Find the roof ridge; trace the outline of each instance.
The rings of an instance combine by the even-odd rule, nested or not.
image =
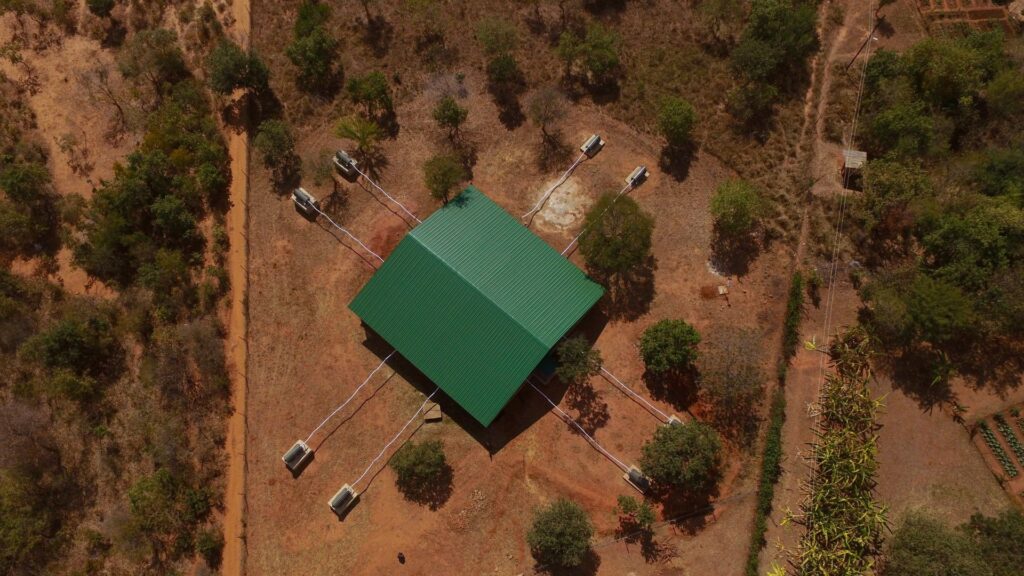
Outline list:
[[[542,341],[528,328],[517,318],[512,315],[503,307],[496,302],[487,294],[481,290],[479,286],[472,282],[456,269],[445,259],[419,239],[414,230],[407,235],[414,240],[416,244],[423,248],[432,255],[435,259],[443,264],[445,268],[453,273],[466,285],[472,288],[473,291],[481,296],[494,308],[500,311],[503,315],[509,319],[543,349],[547,350],[550,348]]]

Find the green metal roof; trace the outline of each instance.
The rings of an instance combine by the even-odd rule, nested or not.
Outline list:
[[[484,426],[489,425],[547,353],[600,298],[604,290],[472,185],[408,234],[350,304],[350,309]]]

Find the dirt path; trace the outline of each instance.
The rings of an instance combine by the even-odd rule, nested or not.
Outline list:
[[[228,140],[232,176],[230,193],[231,203],[226,225],[230,241],[228,260],[231,290],[230,299],[230,318],[228,328],[228,360],[232,375],[232,403],[234,410],[230,419],[226,443],[228,470],[224,508],[224,541],[222,574],[232,576],[244,575],[245,543],[245,473],[247,370],[247,325],[246,294],[248,285],[247,262],[248,256],[247,233],[248,156],[249,146],[247,132],[229,131]],[[249,0],[235,0],[232,7],[235,20],[234,33],[242,46],[247,48],[249,44],[250,18]]]

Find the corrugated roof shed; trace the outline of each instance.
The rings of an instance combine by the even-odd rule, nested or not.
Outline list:
[[[547,353],[600,298],[604,290],[472,185],[408,234],[351,303],[349,308],[483,425],[489,425]]]

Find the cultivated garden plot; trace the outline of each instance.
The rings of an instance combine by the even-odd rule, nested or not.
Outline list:
[[[974,442],[994,474],[1013,499],[1020,505],[1024,505],[1024,414],[1020,405],[977,421],[972,431]]]

